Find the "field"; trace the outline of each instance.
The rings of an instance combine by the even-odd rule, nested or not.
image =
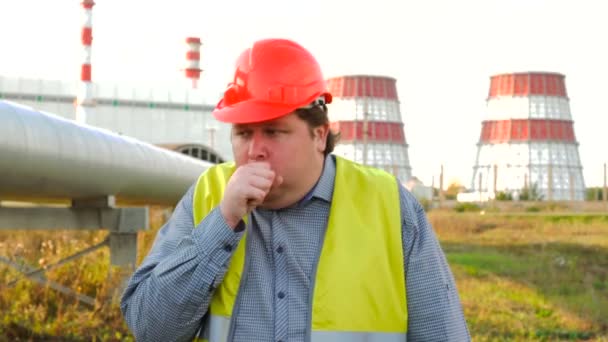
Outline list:
[[[454,273],[473,341],[540,341],[573,340],[608,341],[608,214],[575,214],[554,212],[541,209],[523,211],[497,210],[482,212],[443,210],[430,210],[429,216]],[[117,291],[121,275],[129,271],[110,267],[107,247],[45,273],[45,277],[96,299],[92,306],[80,304],[73,298],[24,278],[12,268],[0,262],[0,340],[20,341],[58,339],[71,341],[90,340],[101,341],[132,340],[124,323],[117,305]],[[15,263],[39,267],[53,263],[64,257],[102,241],[107,233],[101,232],[46,232],[0,231],[0,257]],[[151,215],[152,230],[139,235],[140,248],[139,259],[144,256],[164,218],[162,208],[152,208]]]
[[[456,214],[439,212],[431,214],[431,220],[437,232],[455,276],[468,323],[474,339],[478,341],[512,340],[608,340],[608,215],[603,216],[550,214],[546,215],[511,215],[467,213]]]

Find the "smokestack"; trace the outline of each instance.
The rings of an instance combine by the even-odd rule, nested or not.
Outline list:
[[[197,88],[197,83],[200,77],[201,70],[199,65],[200,59],[200,50],[201,42],[200,38],[196,37],[187,37],[186,42],[188,49],[186,53],[186,61],[185,76],[190,79],[191,79],[193,88]]]
[[[93,92],[91,78],[92,71],[91,62],[91,47],[93,38],[92,35],[92,9],[95,4],[93,0],[83,0],[81,4],[83,11],[83,24],[81,33],[81,37],[83,49],[83,59],[81,67],[80,87],[76,102],[76,121],[80,123],[86,123],[87,115],[91,113],[94,106]]]

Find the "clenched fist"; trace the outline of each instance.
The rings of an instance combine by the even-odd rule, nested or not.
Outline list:
[[[264,162],[253,162],[238,167],[227,184],[223,199],[220,203],[220,210],[228,225],[234,229],[243,217],[248,214],[256,207],[262,204],[265,198],[273,186],[279,186],[282,182],[282,177],[275,174],[268,163]]]

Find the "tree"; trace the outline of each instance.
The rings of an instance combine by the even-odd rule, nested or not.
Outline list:
[[[586,189],[586,196],[585,196],[587,201],[599,201],[603,200],[603,188],[601,187],[591,187]]]
[[[525,200],[532,201],[539,201],[543,199],[543,196],[538,189],[538,187],[537,183],[533,183],[530,187],[523,187],[519,198],[522,200],[527,201]]]
[[[448,186],[445,192],[445,198],[449,200],[453,200],[456,199],[458,193],[467,191],[466,190],[466,188],[461,184],[457,181],[452,181]]]
[[[512,196],[511,192],[499,191],[496,195],[495,199],[499,201],[509,201],[513,200],[513,196]]]

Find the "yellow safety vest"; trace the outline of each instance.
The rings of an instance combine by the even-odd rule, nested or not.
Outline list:
[[[366,342],[405,341],[407,328],[407,311],[404,272],[399,194],[394,177],[383,171],[357,164],[336,156],[336,174],[327,229],[318,264],[313,296],[311,338],[313,342],[357,341]],[[235,251],[224,279],[213,295],[203,337],[203,341],[222,342],[227,340],[230,329],[230,322],[240,283],[245,259],[245,235]],[[206,215],[220,203],[227,183],[235,168],[234,162],[212,166],[202,174],[196,184],[193,201],[194,224],[198,225]]]

